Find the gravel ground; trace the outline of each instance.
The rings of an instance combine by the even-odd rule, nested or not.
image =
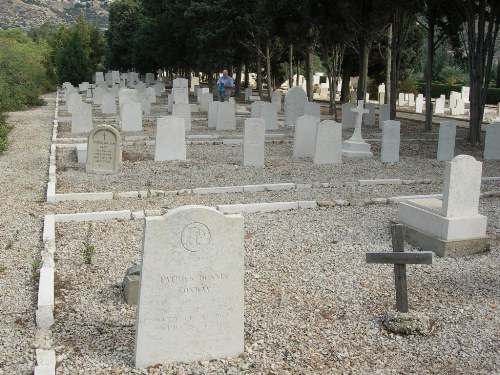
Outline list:
[[[388,333],[382,326],[382,319],[395,310],[393,271],[391,265],[367,265],[363,255],[369,251],[391,251],[389,222],[397,214],[397,205],[346,206],[263,214],[245,214],[245,352],[237,358],[156,366],[148,369],[133,369],[135,309],[124,303],[120,286],[125,270],[140,259],[143,220],[96,222],[92,239],[96,252],[91,266],[84,265],[81,249],[88,223],[57,223],[56,228],[56,322],[53,328],[54,344],[58,361],[57,374],[485,374],[500,374],[500,287],[500,197],[486,197],[480,199],[480,212],[488,217],[488,234],[493,238],[489,252],[460,259],[434,258],[432,265],[410,265],[407,270],[410,308],[430,318],[429,332],[423,335],[403,336]],[[375,158],[367,160],[345,160],[341,166],[314,166],[310,160],[292,160],[290,129],[282,128],[277,132],[285,134],[285,142],[266,144],[266,168],[241,167],[242,147],[193,145],[188,147],[188,161],[153,164],[151,146],[125,146],[126,159],[118,175],[104,178],[85,175],[72,154],[61,148],[57,155],[59,192],[122,191],[150,189],[172,189],[280,182],[310,183],[329,182],[337,186],[325,188],[314,187],[293,191],[214,195],[180,195],[95,202],[64,202],[52,205],[44,203],[54,102],[50,94],[48,106],[29,111],[10,114],[9,123],[14,125],[9,148],[0,158],[3,175],[0,185],[5,192],[0,237],[0,266],[7,267],[0,275],[1,304],[0,309],[0,374],[31,374],[34,366],[34,351],[31,347],[35,330],[36,285],[31,277],[32,263],[40,249],[44,214],[116,210],[156,209],[161,211],[187,204],[213,205],[217,204],[309,200],[355,199],[441,192],[444,163],[435,161],[437,134],[421,134],[423,124],[413,121],[403,122],[402,163],[386,166]],[[371,178],[433,179],[431,183],[394,186],[355,186],[354,181]],[[481,151],[465,145],[465,130],[459,129],[456,150],[481,159]],[[485,162],[482,176],[500,176],[500,162]],[[498,182],[482,183],[482,191],[500,190]],[[201,120],[193,127],[195,135],[204,126]],[[144,134],[151,138],[155,133],[147,125]],[[363,134],[368,138],[380,131],[374,129]],[[378,143],[372,143],[375,155],[379,155]],[[62,126],[59,138],[69,137]],[[425,141],[407,141],[403,139],[429,139]],[[415,250],[407,243],[406,250]]]

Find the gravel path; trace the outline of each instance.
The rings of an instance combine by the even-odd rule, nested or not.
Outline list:
[[[391,251],[389,223],[396,216],[397,205],[380,205],[334,207],[274,213],[245,214],[245,352],[237,358],[156,366],[148,369],[133,369],[135,308],[124,304],[120,285],[126,268],[140,261],[143,220],[96,222],[92,239],[96,252],[91,266],[84,265],[81,251],[88,223],[56,223],[56,322],[52,329],[58,364],[56,374],[452,374],[498,374],[500,367],[500,197],[485,197],[480,199],[480,212],[488,217],[488,233],[493,239],[489,252],[460,259],[434,258],[432,265],[407,266],[410,309],[428,316],[431,330],[425,335],[401,336],[390,334],[382,326],[381,320],[394,310],[393,271],[391,265],[367,265],[363,258],[367,251]],[[285,135],[284,143],[267,144],[266,168],[241,167],[241,146],[203,145],[188,146],[188,161],[155,164],[151,160],[152,146],[127,146],[124,151],[129,158],[116,176],[103,178],[85,175],[72,153],[60,148],[57,155],[58,192],[123,191],[150,189],[174,189],[279,182],[309,183],[326,182],[337,185],[326,188],[316,186],[289,191],[208,195],[176,195],[95,202],[66,202],[47,204],[44,199],[55,95],[48,95],[49,106],[10,115],[9,123],[15,125],[8,150],[0,158],[3,173],[0,186],[4,192],[0,237],[0,266],[7,267],[0,275],[0,374],[31,374],[35,365],[33,345],[35,329],[36,286],[31,277],[33,260],[40,251],[44,214],[119,210],[165,210],[187,204],[215,205],[219,204],[310,200],[357,199],[441,192],[444,163],[434,161],[437,135],[420,134],[423,124],[413,121],[403,122],[403,139],[431,139],[403,142],[402,163],[387,166],[376,160],[345,160],[341,166],[313,166],[309,160],[291,160],[291,129],[279,128]],[[394,186],[356,186],[356,180],[370,178],[432,179],[431,183]],[[465,133],[458,129],[457,151],[480,157],[480,150],[470,149],[463,140]],[[500,162],[483,163],[483,176],[500,176]],[[499,181],[482,184],[482,191],[500,190]],[[378,143],[373,143],[375,155],[379,155]],[[201,121],[194,126],[195,132],[203,126]],[[62,129],[60,138],[71,137]],[[151,138],[151,128],[144,133]],[[415,250],[407,243],[406,250]]]

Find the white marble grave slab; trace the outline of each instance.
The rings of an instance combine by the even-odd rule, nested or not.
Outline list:
[[[243,154],[243,165],[248,166],[264,166],[265,142],[265,133],[266,127],[264,119],[260,118],[251,118],[245,120],[244,127]],[[267,104],[271,105],[275,110],[275,106],[270,103]]]
[[[315,147],[313,159],[314,164],[342,164],[342,124],[336,122],[331,120],[325,120],[318,124],[315,139]]]
[[[388,120],[384,122],[382,129],[381,161],[385,163],[399,163],[400,143],[400,122]]]
[[[170,116],[167,116],[157,119],[156,137],[155,146],[154,162],[172,160],[186,160],[185,124],[184,119],[180,117]]]

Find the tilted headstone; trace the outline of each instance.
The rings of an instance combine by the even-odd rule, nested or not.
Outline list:
[[[364,118],[364,124],[367,126],[375,126],[376,121],[375,110],[375,104],[371,103],[365,103],[365,109],[367,109],[369,111]]]
[[[107,92],[103,95],[101,107],[102,114],[116,114],[117,112],[116,108],[115,97],[112,93],[108,92]]]
[[[399,163],[400,145],[400,121],[395,121],[389,120],[384,122],[382,129],[381,161],[387,163]]]
[[[202,93],[200,96],[200,111],[203,112],[208,112],[210,103],[214,102],[213,101],[213,94],[208,92],[206,93]]]
[[[307,115],[299,117],[296,124],[294,134],[293,153],[293,157],[299,158],[304,157],[314,157],[315,144],[316,140],[316,132],[319,121],[317,117]]]
[[[453,159],[455,155],[455,147],[456,129],[456,125],[451,122],[442,122],[439,127],[438,147],[437,154],[437,160],[442,161],[449,161]]]
[[[244,127],[243,154],[243,165],[248,166],[264,166],[265,142],[265,121],[261,118],[251,118],[245,120]],[[274,107],[271,103],[266,103]]]
[[[313,160],[314,164],[342,164],[342,124],[336,122],[331,120],[326,120],[321,122],[317,126],[315,141],[315,146]]]
[[[224,215],[212,208],[197,206],[186,206],[171,210],[161,217],[146,217],[144,227],[140,291],[137,315],[135,350],[135,366],[142,369],[159,363],[182,362],[229,357],[235,358],[244,351],[244,221],[241,215]]]
[[[277,112],[282,112],[282,99],[283,95],[281,91],[274,91],[272,94],[271,103],[275,105],[277,110]]]
[[[293,126],[297,123],[297,118],[304,115],[304,105],[308,102],[306,94],[304,90],[300,87],[294,87],[290,89],[285,97],[285,124],[288,126]]]
[[[445,101],[444,101],[441,97],[436,99],[434,113],[437,114],[444,114]]]
[[[415,112],[418,113],[423,113],[423,95],[421,94],[419,94],[416,99]]]
[[[86,167],[86,173],[105,174],[113,174],[118,172],[119,166],[121,163],[121,137],[119,132],[114,127],[107,125],[101,125],[95,127],[90,133],[88,137]]]
[[[92,114],[92,109],[91,104],[81,102],[73,108],[73,112],[71,118],[71,133],[84,133],[89,132],[93,129]]]
[[[216,124],[216,128],[218,131],[225,130],[236,130],[235,106],[233,103],[225,102],[217,102],[218,105],[217,110],[216,119],[217,117]]]
[[[355,106],[351,101],[341,105],[342,111],[342,125],[343,129],[354,128],[355,126],[356,117],[354,112],[352,112],[352,108],[355,108]]]
[[[385,121],[390,120],[390,105],[388,104],[384,104],[379,106],[379,129],[382,129]]]
[[[486,126],[486,130],[484,150],[484,160],[500,160],[500,122],[494,122]]]
[[[183,118],[185,126],[185,130],[186,132],[191,131],[191,107],[189,104],[183,103],[175,103],[172,108],[172,115],[178,117]]]
[[[125,102],[122,107],[121,126],[121,131],[143,131],[142,124],[142,112],[141,103],[133,102]]]
[[[321,108],[320,104],[312,102],[307,102],[304,106],[304,115],[311,116],[312,116],[318,119],[318,123],[320,121],[321,117]]]
[[[179,160],[186,160],[185,126],[184,119],[180,117],[170,116],[165,116],[167,117],[158,118],[157,122],[154,161]]]

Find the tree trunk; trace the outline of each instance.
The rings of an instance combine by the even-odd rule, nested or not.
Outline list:
[[[235,90],[234,95],[235,99],[240,96],[241,86],[241,80],[242,64],[239,62],[236,67],[236,73],[235,86]]]
[[[427,42],[426,61],[426,65],[424,73],[425,81],[425,94],[426,104],[425,127],[425,132],[429,132],[432,131],[432,119],[433,115],[432,96],[432,71],[433,67],[434,47],[435,21],[436,14],[435,13],[435,6],[428,3],[428,23]]]
[[[257,86],[258,94],[262,99],[262,80],[261,63],[261,59],[259,55],[256,62],[257,70],[256,75],[257,73]]]
[[[245,88],[246,88],[250,87],[249,80],[249,68],[248,61],[245,61],[245,78],[244,76],[245,84]]]
[[[357,100],[365,100],[367,88],[368,72],[369,45],[368,41],[363,34],[360,38],[359,73],[358,85],[357,92]]]
[[[294,45],[290,44],[289,49],[289,75],[288,79],[289,83],[288,87],[291,88],[293,87],[293,46]]]
[[[267,83],[268,97],[270,103],[271,101],[272,91],[273,91],[271,75],[271,61],[269,43],[268,41],[266,44],[266,67]]]
[[[313,66],[312,59],[312,46],[308,45],[307,47],[306,66],[306,91],[309,102],[313,102],[313,75],[312,68],[313,70],[312,64]]]
[[[496,80],[496,87],[499,88],[500,86],[500,58],[497,58],[497,63]]]
[[[394,40],[394,34],[393,37],[393,41],[391,45],[391,74],[390,97],[390,119],[395,121],[396,117],[396,102],[397,98],[398,76],[398,65],[397,67],[398,53],[397,42],[398,41]]]
[[[385,103],[390,105],[391,91],[391,66],[392,56],[391,58],[392,52],[391,48],[392,42],[392,24],[390,24],[388,30],[387,39],[386,62],[386,66],[385,89],[385,96],[384,101]]]

